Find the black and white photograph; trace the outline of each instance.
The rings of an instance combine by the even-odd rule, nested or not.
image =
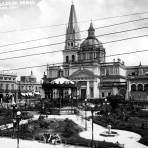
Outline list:
[[[148,148],[148,0],[0,0],[0,148]]]

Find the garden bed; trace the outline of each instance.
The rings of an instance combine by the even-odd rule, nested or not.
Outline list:
[[[79,133],[85,129],[83,129],[81,128],[71,120],[67,119],[63,120],[53,119],[45,119],[42,117],[38,119],[40,120],[30,122],[30,123],[26,125],[22,125],[22,126],[20,129],[20,137],[23,139],[31,140],[33,139],[39,141],[45,142],[45,138],[43,136],[46,132],[46,134],[48,133],[52,135],[56,133],[57,134],[60,136],[61,140],[61,142],[66,144],[84,146],[88,146],[88,148],[91,144],[91,140],[85,139],[79,136]],[[114,148],[118,148],[119,146],[115,144],[107,142],[102,142],[94,141],[95,145],[100,148],[107,148],[109,147]],[[8,130],[10,131],[5,132],[5,135],[8,136],[12,135],[13,130]],[[16,135],[16,131],[14,135],[15,137]],[[8,134],[7,135],[6,133],[10,133]]]

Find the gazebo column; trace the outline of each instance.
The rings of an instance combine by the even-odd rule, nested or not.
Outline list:
[[[89,83],[89,81],[87,81],[87,87],[86,94],[86,98],[84,99],[88,99],[90,96]]]
[[[64,89],[62,87],[61,92],[61,100],[62,98],[61,102],[61,106],[63,106],[63,102],[64,94]]]
[[[75,89],[71,88],[71,112],[72,114],[73,102],[74,90]]]
[[[76,87],[76,105],[78,108],[78,104],[79,94],[78,87]]]
[[[51,102],[53,109],[55,104],[54,103],[55,97],[56,95],[55,90],[56,89],[52,88],[52,97]]]
[[[73,89],[73,105],[74,107],[77,102],[77,88],[75,86]]]
[[[61,88],[59,88],[58,91],[59,105],[59,115],[61,111]]]
[[[69,97],[69,101],[68,105],[70,103],[71,105],[71,99],[72,91],[70,87],[68,91]]]
[[[59,97],[60,105],[59,109],[60,107],[59,111],[61,112],[61,109],[63,105],[63,88],[61,86],[59,89]]]

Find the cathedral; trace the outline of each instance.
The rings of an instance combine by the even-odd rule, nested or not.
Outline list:
[[[127,99],[130,97],[134,98],[138,94],[145,91],[145,99],[147,99],[148,84],[145,84],[146,81],[141,81],[143,75],[145,76],[145,80],[147,80],[146,72],[148,71],[148,66],[144,67],[144,71],[142,65],[136,66],[128,66],[130,67],[125,66],[124,62],[119,59],[111,62],[106,62],[106,52],[101,41],[98,40],[95,35],[95,29],[92,21],[88,29],[88,34],[85,40],[82,41],[81,38],[79,27],[77,22],[77,18],[74,3],[71,6],[69,18],[68,25],[66,29],[66,35],[65,46],[63,52],[63,65],[62,63],[63,77],[68,79],[74,81],[77,87],[77,94],[80,99],[95,99],[104,98],[108,96],[115,95],[120,95]],[[59,76],[59,66],[51,66],[47,65],[47,75],[45,81],[51,81]],[[135,73],[139,69],[139,74]],[[139,75],[140,75],[141,79],[137,79]],[[140,87],[139,85],[140,82]]]

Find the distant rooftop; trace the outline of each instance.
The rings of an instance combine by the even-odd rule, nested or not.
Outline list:
[[[13,76],[17,76],[17,73],[12,72],[8,72],[0,71],[0,75],[8,75]]]

